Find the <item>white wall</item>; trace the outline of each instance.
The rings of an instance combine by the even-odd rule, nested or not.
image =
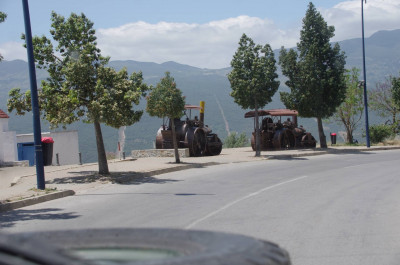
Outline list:
[[[48,132],[42,133],[42,137],[52,137],[54,141],[53,148],[53,152],[52,165],[57,165],[56,155],[57,153],[59,157],[59,161],[60,165],[79,164],[79,153],[78,132],[76,131],[64,131],[60,132]],[[17,136],[17,143],[28,142],[34,142],[33,134],[22,134]]]
[[[79,154],[78,131],[64,131],[62,132],[51,132],[49,137],[52,137],[54,141],[53,150],[53,158],[52,162],[54,166],[56,163],[56,154],[59,153],[59,159],[60,165],[79,164]]]
[[[16,142],[16,132],[12,131],[8,131],[8,119],[4,118],[0,120],[0,162],[2,162],[17,161],[18,159],[17,147]]]
[[[6,118],[0,118],[0,132],[3,132],[8,131],[8,119]]]
[[[16,132],[12,131],[7,131],[9,132],[0,132],[0,150],[4,151],[0,153],[0,161],[8,162],[13,161],[17,161],[18,159],[17,147],[16,140]]]

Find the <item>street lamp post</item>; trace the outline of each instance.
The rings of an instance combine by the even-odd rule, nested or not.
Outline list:
[[[361,7],[362,27],[362,41],[363,61],[363,74],[364,78],[363,82],[364,94],[364,101],[365,117],[366,137],[366,144],[369,149],[370,145],[369,130],[368,111],[367,93],[366,78],[366,72],[365,53],[365,49],[364,30],[364,13],[363,9],[364,5],[364,1],[365,1],[366,4],[366,0],[362,0],[361,1]]]
[[[33,127],[34,137],[35,157],[36,162],[37,184],[37,188],[43,190],[45,189],[44,171],[43,154],[41,140],[40,112],[39,110],[36,75],[35,68],[33,52],[33,48],[31,28],[29,10],[28,4],[28,0],[22,0],[23,10],[24,16],[26,41],[28,60],[30,81],[31,93],[31,101],[33,116]]]

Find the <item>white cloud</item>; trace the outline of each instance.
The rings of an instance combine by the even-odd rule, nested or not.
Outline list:
[[[114,60],[125,60],[130,59],[140,61],[148,61],[161,63],[167,61],[173,61],[194,66],[208,68],[217,68],[228,67],[233,55],[237,48],[237,44],[243,32],[259,44],[269,43],[273,49],[278,49],[282,46],[289,47],[294,47],[299,40],[299,33],[302,25],[300,19],[297,28],[286,30],[279,29],[273,21],[250,16],[240,16],[218,21],[214,21],[204,24],[169,23],[165,22],[154,24],[139,22],[124,25],[117,28],[102,29],[98,30],[99,45],[104,55],[109,55]],[[334,25],[336,30],[334,41],[361,37],[361,4],[359,0],[343,1],[330,9],[320,9],[321,13],[329,25]],[[365,21],[365,33],[367,37],[380,30],[400,29],[400,0],[370,0],[364,5]]]
[[[261,44],[269,43],[274,49],[280,48],[282,45],[291,46],[295,45],[298,33],[298,29],[291,33],[285,31],[279,30],[275,24],[271,21],[253,17],[243,16],[201,24],[171,23],[162,22],[155,24],[151,24],[144,22],[138,22],[125,25],[117,28],[103,29],[98,30],[98,42],[103,54],[111,56],[111,60],[125,60],[130,59],[140,61],[149,61],[161,63],[167,61],[173,61],[194,66],[209,68],[217,68],[228,67],[233,55],[237,48],[238,42],[242,34],[244,33],[253,39],[256,43]]]
[[[338,41],[353,38],[361,38],[361,1],[357,0],[353,0],[351,1],[345,1],[338,4],[330,9],[321,10],[321,13],[329,25],[334,25],[336,30],[334,40]],[[391,30],[400,28],[400,0],[368,0],[364,5],[364,18],[365,36],[367,37],[380,30]]]
[[[4,60],[10,61],[19,59],[27,61],[27,52],[25,48],[23,47],[23,43],[21,42],[7,42],[5,43],[0,43],[0,53],[4,58]]]
[[[299,40],[299,35],[301,27],[301,18],[293,29],[280,29],[274,21],[248,16],[241,16],[202,24],[175,23],[163,22],[152,24],[141,21],[124,25],[114,28],[97,29],[98,42],[103,55],[111,56],[111,60],[134,60],[160,63],[170,61],[206,68],[220,68],[229,66],[233,55],[237,48],[241,36],[244,32],[258,44],[269,43],[273,49],[278,49],[282,46],[289,47],[294,47]],[[359,0],[346,0],[329,9],[319,9],[328,25],[335,25],[335,41],[361,37],[361,4]],[[364,6],[365,16],[365,32],[367,37],[379,30],[400,29],[400,0],[368,0]],[[22,59],[26,60],[26,51],[20,42],[8,42],[0,44],[0,52],[5,60]]]

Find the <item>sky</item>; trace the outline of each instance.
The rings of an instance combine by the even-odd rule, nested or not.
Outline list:
[[[72,13],[84,13],[94,24],[99,47],[103,56],[110,56],[112,60],[131,60],[160,63],[170,61],[202,68],[216,69],[228,67],[237,48],[240,37],[244,33],[257,43],[263,45],[267,43],[274,49],[294,47],[299,40],[302,21],[310,1],[295,0],[138,0],[29,0],[32,34],[50,36],[50,15],[52,11],[67,17]],[[329,25],[335,26],[335,36],[331,41],[337,41],[361,37],[361,0],[314,0],[313,3]],[[6,21],[0,24],[0,54],[8,61],[18,59],[27,60],[26,50],[22,46],[21,34],[25,32],[21,0],[0,0],[0,10],[8,15]],[[367,37],[380,30],[389,30],[400,29],[400,0],[368,0],[364,3],[365,35]]]

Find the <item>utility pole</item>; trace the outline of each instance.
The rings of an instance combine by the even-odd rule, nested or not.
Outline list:
[[[363,74],[364,78],[363,82],[364,94],[364,101],[365,117],[366,137],[366,144],[369,149],[370,145],[369,130],[368,111],[367,92],[366,72],[365,53],[365,49],[364,30],[364,0],[361,0],[361,6],[362,26],[362,41],[363,61]],[[366,0],[365,0],[365,4],[366,2]]]
[[[31,28],[29,11],[28,0],[22,0],[24,17],[25,25],[25,32],[28,60],[30,81],[31,97],[31,102],[33,114],[33,126],[34,138],[35,156],[36,164],[37,184],[37,188],[43,190],[45,189],[44,167],[43,158],[43,153],[41,139],[41,135],[40,114],[38,100],[37,85],[35,67],[33,52],[33,48]]]

